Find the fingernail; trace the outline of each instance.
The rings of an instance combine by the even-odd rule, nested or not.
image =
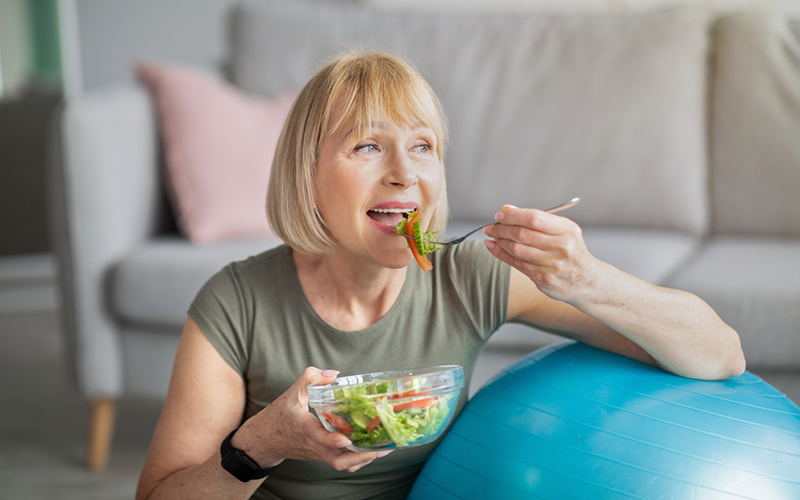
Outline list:
[[[324,377],[333,377],[337,376],[340,372],[336,370],[327,369],[322,371],[321,375]]]
[[[504,217],[504,213],[503,212],[499,212],[494,216],[495,220],[500,221],[502,221]]]
[[[511,209],[518,209],[518,207],[514,205],[508,204],[504,204],[502,208],[503,211]]]
[[[494,240],[486,239],[488,240],[483,240],[484,243],[487,248],[490,249],[490,250],[495,248],[496,244]]]
[[[341,448],[343,448],[351,445],[353,443],[349,440],[345,439],[346,440],[341,440],[336,442],[336,447]]]
[[[385,457],[394,451],[394,449],[389,449],[391,450],[384,450],[376,453],[376,457],[379,458]]]

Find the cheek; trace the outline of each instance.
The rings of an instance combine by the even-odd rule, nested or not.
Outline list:
[[[328,215],[339,211],[337,204],[337,197],[333,194],[338,190],[331,184],[335,181],[335,177],[331,176],[328,171],[318,171],[315,181],[316,203],[324,221],[329,225],[332,221]]]
[[[420,177],[424,184],[427,196],[438,200],[443,193],[442,192],[444,185],[444,169],[438,164],[428,169]],[[435,200],[431,201],[435,204]]]
[[[331,224],[334,220],[342,220],[357,214],[351,213],[353,209],[362,205],[362,195],[364,191],[363,178],[357,175],[348,174],[340,169],[333,168],[321,173],[315,180],[315,186],[318,206],[326,223]]]

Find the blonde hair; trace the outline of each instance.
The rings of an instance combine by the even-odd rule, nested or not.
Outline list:
[[[307,253],[320,255],[325,253],[334,245],[317,206],[314,177],[321,146],[329,135],[335,135],[348,126],[359,132],[367,132],[376,114],[401,126],[415,125],[421,123],[432,129],[437,139],[436,151],[440,161],[444,166],[444,151],[447,140],[447,127],[441,103],[429,85],[419,73],[397,56],[384,53],[351,52],[330,62],[307,83],[294,102],[279,137],[273,161],[267,197],[267,216],[274,233],[295,249]],[[449,212],[445,183],[440,198],[433,212],[429,230],[444,230]],[[335,108],[338,119],[332,123]]]

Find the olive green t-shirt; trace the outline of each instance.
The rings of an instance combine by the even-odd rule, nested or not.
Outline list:
[[[189,314],[223,357],[246,380],[247,394],[245,419],[260,411],[290,387],[308,366],[339,370],[342,376],[386,370],[455,364],[463,366],[466,384],[461,394],[458,412],[466,402],[469,382],[477,356],[488,337],[506,320],[510,268],[492,256],[480,242],[468,242],[430,254],[434,269],[426,274],[413,262],[408,269],[406,280],[396,302],[387,314],[376,323],[362,330],[346,331],[331,326],[316,313],[304,294],[291,258],[291,248],[283,245],[224,268],[205,284],[190,307]],[[324,463],[286,460],[271,475],[252,498],[298,500],[330,499],[405,498],[422,466],[439,441],[427,445],[397,450],[354,473],[340,472]]]

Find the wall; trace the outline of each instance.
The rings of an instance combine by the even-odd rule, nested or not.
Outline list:
[[[224,54],[225,30],[225,12],[235,0],[76,0],[80,53],[84,89],[90,89],[118,82],[133,82],[131,68],[138,58],[151,58],[210,67],[220,63]]]
[[[27,81],[29,70],[29,66],[33,58],[31,25],[29,17],[30,11],[25,0],[1,0],[0,5],[0,67],[2,75],[0,79],[0,98],[16,91]]]

